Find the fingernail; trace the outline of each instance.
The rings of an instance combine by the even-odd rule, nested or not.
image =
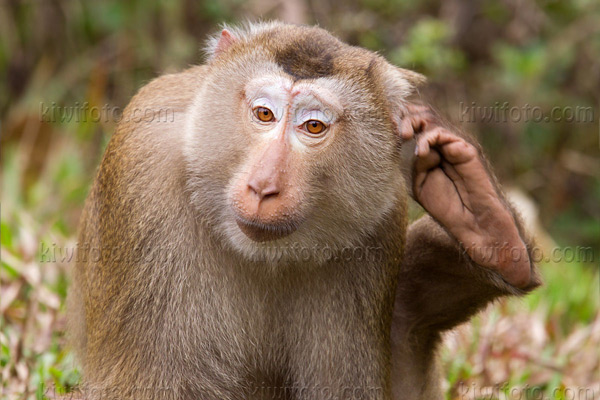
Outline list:
[[[419,144],[415,145],[415,149],[414,154],[416,156],[418,156],[419,150],[418,145]]]

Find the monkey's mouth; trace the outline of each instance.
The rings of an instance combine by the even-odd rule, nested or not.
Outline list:
[[[236,215],[236,222],[241,231],[253,241],[260,242],[270,241],[282,238],[291,234],[297,229],[300,223],[296,221],[289,221],[282,223],[268,223],[262,222],[256,219],[249,220],[238,215]]]

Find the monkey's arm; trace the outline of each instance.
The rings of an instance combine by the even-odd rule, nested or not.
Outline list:
[[[399,291],[399,306],[411,325],[419,326],[425,324],[438,331],[452,327],[465,320],[490,301],[499,296],[524,294],[540,284],[531,253],[532,243],[526,235],[519,219],[505,199],[477,143],[442,126],[426,111],[410,109],[409,117],[405,119],[402,133],[404,137],[416,135],[417,145],[413,185],[414,197],[431,215],[414,223],[409,229]]]
[[[430,213],[411,225],[408,232],[395,303],[392,330],[393,393],[396,399],[443,399],[435,354],[435,350],[441,338],[440,333],[465,321],[491,301],[501,296],[526,294],[540,284],[531,253],[533,245],[525,233],[520,220],[504,197],[477,143],[441,125],[431,111],[423,107],[409,106],[398,133],[406,140],[417,137],[413,175],[413,196]]]

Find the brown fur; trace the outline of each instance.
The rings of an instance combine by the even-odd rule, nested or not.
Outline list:
[[[84,391],[88,398],[209,399],[311,399],[339,398],[391,399],[393,389],[397,399],[440,399],[435,352],[440,332],[462,322],[496,296],[524,293],[504,283],[499,275],[471,264],[454,241],[433,220],[420,220],[409,230],[405,252],[407,192],[400,168],[400,154],[392,116],[401,109],[403,100],[420,77],[391,66],[378,56],[364,50],[348,47],[319,29],[274,24],[232,31],[237,42],[203,66],[156,79],[135,95],[107,149],[85,207],[80,228],[78,260],[69,297],[71,338],[84,372]],[[314,156],[313,165],[305,164],[304,187],[312,212],[295,237],[301,244],[324,243],[339,257],[344,246],[379,249],[372,259],[299,260],[287,254],[279,261],[259,261],[270,250],[257,246],[250,255],[233,247],[221,226],[226,206],[224,191],[252,144],[234,133],[244,131],[232,116],[230,120],[209,117],[224,108],[245,67],[273,62],[297,80],[329,76],[342,77],[350,85],[341,89],[357,95],[363,111],[382,111],[366,122],[351,114],[342,124],[347,134]],[[186,142],[189,114],[205,112],[193,109],[198,93],[207,93],[212,105],[194,129],[207,130],[210,140]],[[166,109],[174,111],[173,121],[128,121],[135,109]]]

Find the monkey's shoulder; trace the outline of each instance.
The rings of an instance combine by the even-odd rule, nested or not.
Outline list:
[[[123,132],[144,134],[155,130],[163,132],[171,131],[179,125],[183,124],[185,112],[201,85],[205,75],[206,66],[195,66],[178,73],[166,74],[154,79],[141,88],[126,107],[117,128],[117,136]]]
[[[205,75],[206,66],[202,65],[191,67],[181,72],[168,74],[163,75],[154,79],[140,89],[129,104],[128,108],[133,105],[138,106],[157,106],[161,107],[170,106],[184,105],[190,102],[202,83]]]
[[[125,152],[129,159],[134,160],[136,155],[144,157],[150,152],[161,151],[167,151],[175,145],[184,129],[186,111],[200,87],[205,75],[206,66],[195,66],[178,73],[166,74],[156,78],[141,88],[131,100],[125,109],[107,149],[107,153],[116,152]]]

